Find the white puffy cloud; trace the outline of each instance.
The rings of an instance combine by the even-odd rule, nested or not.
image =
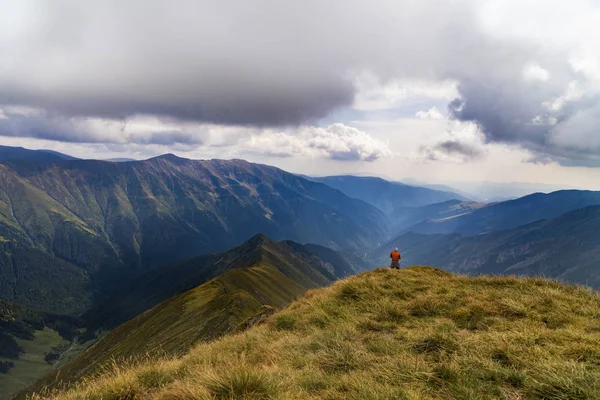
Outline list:
[[[444,119],[444,117],[442,113],[435,106],[426,111],[420,111],[416,113],[416,116],[421,119],[425,119],[438,120]]]
[[[454,163],[464,163],[483,158],[487,153],[485,141],[485,137],[476,124],[468,122],[464,122],[453,120],[448,120],[446,129],[442,134],[434,137],[431,143],[422,145],[417,153],[412,158],[422,161],[438,161]]]
[[[266,155],[282,157],[290,157],[295,156],[325,158],[346,161],[373,161],[393,154],[387,145],[364,132],[353,127],[347,126],[342,123],[334,123],[325,128],[310,126],[301,127],[292,132],[266,130],[243,139],[239,143],[240,150]]]
[[[547,81],[550,77],[550,73],[539,65],[534,63],[529,63],[524,67],[523,72],[523,77],[526,82],[543,82]]]

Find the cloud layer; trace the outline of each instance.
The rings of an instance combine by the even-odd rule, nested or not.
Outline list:
[[[600,116],[600,6],[589,0],[536,2],[500,0],[408,0],[404,1],[310,0],[296,3],[255,0],[210,1],[174,0],[89,1],[59,0],[50,3],[39,0],[25,0],[18,2],[2,2],[0,21],[0,108],[19,106],[41,110],[36,114],[5,113],[0,122],[0,135],[37,137],[76,142],[111,142],[203,144],[205,134],[173,124],[172,130],[151,128],[131,134],[117,126],[143,114],[186,124],[217,124],[266,128],[310,125],[336,111],[353,107],[368,111],[383,107],[395,107],[408,96],[446,100],[451,118],[479,125],[486,141],[517,144],[539,155],[568,164],[597,164],[600,150],[597,127]],[[381,156],[365,141],[336,154],[333,145],[323,144],[324,151],[337,158],[375,159]],[[294,140],[313,143],[308,148],[319,149],[319,141],[327,142],[331,126],[322,133],[295,137],[275,132],[275,138],[293,150]],[[89,125],[105,124],[108,134],[100,134]],[[458,152],[458,146],[448,144],[441,150]],[[338,134],[337,147],[348,135]],[[438,117],[430,112],[425,118]]]

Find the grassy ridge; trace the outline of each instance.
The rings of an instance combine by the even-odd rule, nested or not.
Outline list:
[[[304,246],[291,242],[274,242],[259,234],[243,245],[220,257],[227,265],[217,265],[217,270],[224,272],[202,284],[166,300],[109,332],[97,343],[65,366],[40,380],[30,390],[47,386],[61,386],[93,373],[109,364],[113,360],[122,360],[183,354],[200,341],[207,341],[238,330],[245,329],[272,312],[276,308],[282,308],[309,289],[327,285],[337,278],[345,276],[352,270],[344,260],[333,257],[336,253],[311,245],[310,249],[320,251],[320,256],[314,255]],[[167,268],[168,274],[177,274],[178,280],[168,283],[168,287],[178,287],[181,280],[193,281],[193,275],[185,275],[184,271],[193,272],[193,260],[188,260],[184,268]]]
[[[600,294],[591,290],[536,278],[454,276],[434,268],[412,267],[404,270],[375,270],[337,282],[329,288],[311,291],[303,298],[248,331],[196,346],[185,356],[168,359],[152,359],[137,363],[116,365],[114,369],[55,395],[35,395],[36,399],[46,398],[70,400],[145,399],[170,400],[222,399],[600,399]]]

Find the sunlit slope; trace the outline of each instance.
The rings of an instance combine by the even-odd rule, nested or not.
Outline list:
[[[314,290],[261,324],[241,333],[196,346],[187,355],[171,360],[152,359],[135,365],[120,364],[111,372],[56,395],[57,399],[339,399],[600,399],[600,297],[597,292],[542,279],[506,277],[477,277],[454,276],[440,270],[423,267],[413,267],[403,270],[375,270],[337,282],[330,288]]]

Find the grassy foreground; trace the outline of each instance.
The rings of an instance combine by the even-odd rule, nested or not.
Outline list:
[[[181,358],[143,361],[136,363],[119,363],[102,375],[85,381],[65,392],[48,395],[39,394],[34,398],[107,400],[144,399],[169,400],[222,399],[594,399],[600,399],[600,294],[587,289],[536,278],[454,276],[434,268],[413,267],[402,270],[375,270],[337,282],[328,288],[309,291],[305,296],[263,323],[244,332],[197,346]]]

